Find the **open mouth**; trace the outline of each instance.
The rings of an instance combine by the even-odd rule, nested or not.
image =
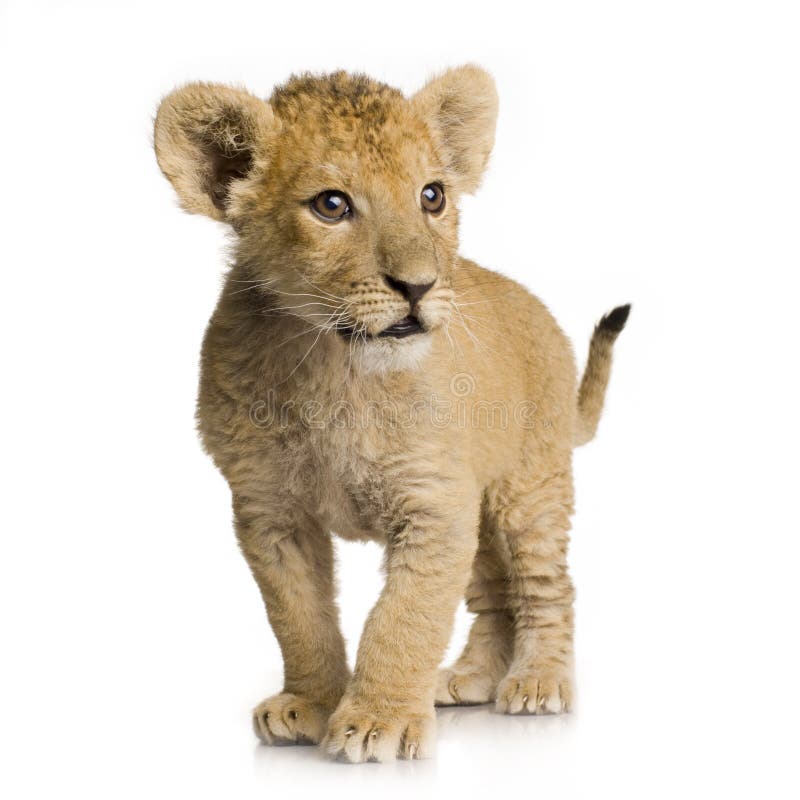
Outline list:
[[[426,330],[415,316],[408,315],[392,325],[386,328],[376,335],[367,338],[404,338],[415,334],[424,332]],[[346,339],[355,336],[355,328],[352,326],[338,328],[338,333]]]
[[[379,337],[384,337],[403,338],[418,333],[423,332],[424,329],[416,317],[409,315],[385,329],[378,334]]]

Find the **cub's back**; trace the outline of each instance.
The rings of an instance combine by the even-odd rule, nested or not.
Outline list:
[[[571,446],[576,414],[577,383],[575,358],[571,344],[546,306],[521,285],[510,279],[463,258],[453,276],[456,308],[450,327],[454,368],[471,379],[475,401],[491,404],[503,403],[508,406],[511,435],[529,444],[532,438],[542,445]],[[520,410],[516,421],[524,420],[522,427],[515,425],[514,410]]]

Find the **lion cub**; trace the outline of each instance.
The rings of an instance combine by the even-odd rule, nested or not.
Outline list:
[[[255,732],[265,743],[316,742],[329,754],[352,762],[424,757],[433,750],[436,705],[494,702],[497,710],[509,714],[562,712],[572,705],[573,589],[565,561],[573,500],[571,450],[594,436],[609,375],[612,344],[625,323],[629,307],[617,308],[596,327],[580,388],[570,344],[546,308],[522,286],[458,256],[459,197],[477,189],[492,148],[498,105],[493,79],[477,66],[464,66],[437,76],[412,97],[361,75],[295,76],[264,101],[241,89],[197,82],[178,89],[162,101],[154,126],[158,162],[186,209],[229,223],[235,235],[235,256],[204,340],[197,418],[204,446],[231,486],[237,538],[260,590],[285,663],[284,689],[254,709]],[[373,538],[386,546],[386,586],[367,620],[352,673],[348,667],[335,599],[332,530],[347,538]],[[438,672],[460,598],[475,615],[466,650],[450,669]]]

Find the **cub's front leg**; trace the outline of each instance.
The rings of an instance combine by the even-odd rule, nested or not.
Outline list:
[[[471,565],[477,548],[479,504],[473,493],[465,491],[444,479],[431,483],[439,488],[427,497],[395,505],[388,528],[386,584],[367,621],[361,638],[354,675],[337,709],[330,719],[323,747],[332,756],[352,762],[421,758],[431,755],[435,736],[434,698],[437,672],[451,633],[456,607],[468,583]],[[419,487],[419,479],[408,483]]]
[[[350,676],[334,598],[333,553],[331,535],[287,497],[265,496],[255,493],[234,493],[235,524],[240,546],[262,594],[269,620],[280,645],[284,662],[284,686],[282,692],[263,701],[254,709],[253,722],[256,734],[267,744],[318,743],[321,739],[329,716],[339,701]]]

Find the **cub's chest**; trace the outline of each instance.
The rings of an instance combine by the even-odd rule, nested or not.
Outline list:
[[[321,499],[319,513],[322,524],[328,529],[345,539],[360,541],[369,540],[382,541],[385,535],[381,528],[378,510],[362,496],[359,491],[343,483],[331,483]]]
[[[363,431],[332,429],[304,431],[302,448],[293,448],[293,459],[302,459],[303,482],[308,492],[307,500],[321,524],[343,538],[353,540],[381,540],[383,536],[380,503],[376,496],[383,494],[378,488],[387,481],[380,467],[380,454],[377,458]]]

